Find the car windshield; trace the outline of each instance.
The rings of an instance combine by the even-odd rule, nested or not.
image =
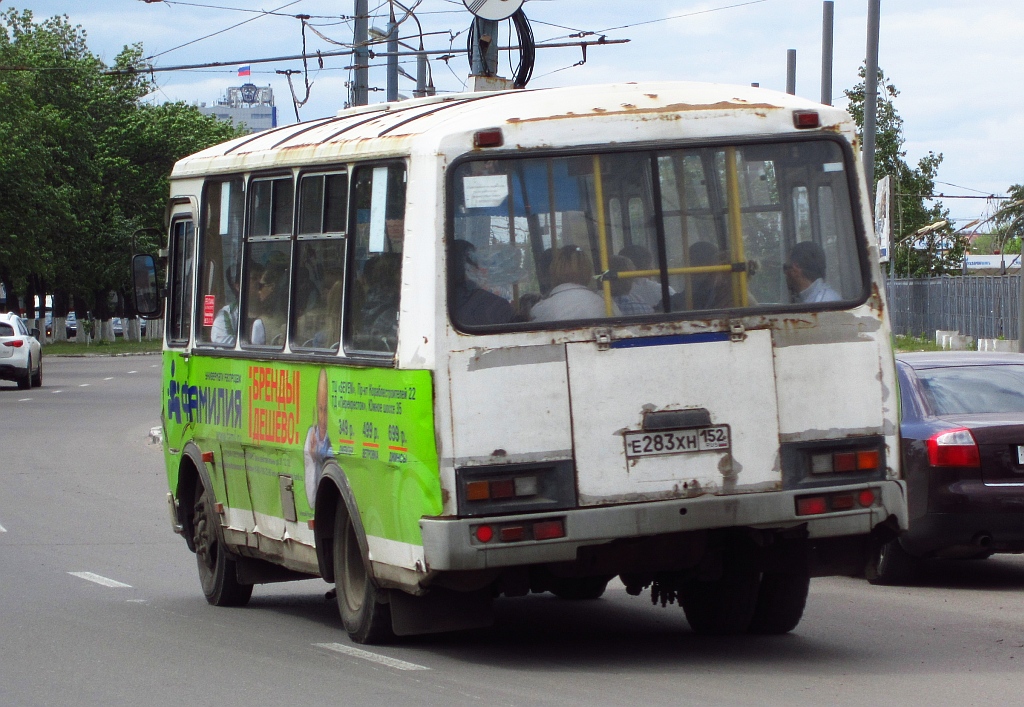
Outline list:
[[[664,315],[707,318],[706,312],[739,309],[775,310],[807,305],[847,307],[864,297],[865,289],[843,149],[838,142],[823,139],[794,142],[548,157],[472,160],[455,168],[452,188],[454,213],[449,248],[449,301],[453,323],[465,330],[511,324]]]
[[[1024,412],[1024,365],[1007,364],[999,365],[955,366],[916,370],[926,400],[934,415]]]

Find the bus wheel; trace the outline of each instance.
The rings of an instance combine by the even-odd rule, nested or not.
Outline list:
[[[336,586],[336,597],[340,615],[346,630],[353,641],[363,644],[375,644],[389,642],[393,637],[390,608],[384,592],[375,585],[368,571],[359,546],[355,528],[346,509],[340,507],[335,515],[334,541],[333,545]]]
[[[734,635],[746,632],[751,625],[757,603],[760,573],[747,553],[726,550],[722,559],[723,566],[721,576],[713,581],[690,580],[683,586],[680,599],[688,622],[695,633],[706,635]]]
[[[810,576],[808,571],[805,567],[794,571],[776,572],[766,572],[762,575],[754,617],[748,630],[751,634],[778,635],[787,633],[795,628],[801,620],[808,595]]]
[[[212,494],[206,491],[201,481],[196,482],[193,523],[193,538],[199,575],[205,597],[210,604],[218,606],[243,606],[249,602],[254,585],[238,583],[235,564],[226,552],[221,536],[219,519],[213,508]]]
[[[560,578],[550,590],[557,597],[564,600],[596,600],[603,595],[610,580],[606,575],[597,577],[567,578]]]

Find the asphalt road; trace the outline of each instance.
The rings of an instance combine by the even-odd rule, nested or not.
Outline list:
[[[1024,681],[1024,558],[1003,556],[983,561],[933,564],[917,587],[879,588],[851,578],[814,579],[804,620],[794,633],[783,637],[704,638],[692,634],[679,607],[660,608],[613,585],[601,601],[572,603],[544,595],[498,601],[496,627],[462,634],[416,638],[391,646],[354,649],[324,593],[330,587],[319,580],[258,587],[247,609],[217,609],[204,603],[192,555],[169,527],[161,451],[147,436],[159,422],[159,357],[46,358],[44,388],[24,391],[0,382],[0,705],[579,705],[929,705],[1022,704]]]

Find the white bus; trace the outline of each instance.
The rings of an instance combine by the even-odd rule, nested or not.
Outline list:
[[[142,286],[140,310],[166,317],[163,424],[172,522],[196,554],[205,597],[213,604],[245,604],[256,583],[316,577],[336,584],[339,611],[353,640],[363,642],[488,624],[493,599],[547,591],[567,600],[596,599],[616,577],[629,593],[680,605],[697,633],[784,633],[800,622],[811,576],[861,573],[874,547],[906,527],[906,508],[898,458],[897,397],[885,301],[853,123],[844,111],[762,89],[690,83],[648,83],[452,95],[373,105],[236,139],[179,161],[171,175],[167,308],[157,313],[155,291]],[[144,255],[135,265],[152,287],[155,262]]]

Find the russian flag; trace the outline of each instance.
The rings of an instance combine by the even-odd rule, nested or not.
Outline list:
[[[237,74],[240,77],[246,76],[250,76],[251,71],[250,70],[250,65],[239,66]]]

